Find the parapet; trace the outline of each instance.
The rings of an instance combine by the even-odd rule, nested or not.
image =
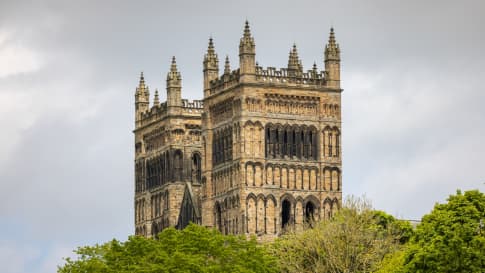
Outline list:
[[[256,81],[268,83],[279,84],[277,83],[286,84],[312,85],[323,86],[326,84],[325,75],[325,71],[309,70],[306,72],[295,70],[290,70],[286,68],[277,69],[274,67],[268,67],[264,69],[260,66],[256,66]]]

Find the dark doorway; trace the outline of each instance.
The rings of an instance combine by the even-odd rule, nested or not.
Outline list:
[[[284,200],[282,203],[282,228],[286,227],[289,224],[291,216],[291,204],[288,200]]]
[[[219,203],[216,203],[216,224],[217,228],[221,233],[222,231],[222,213],[221,208]]]
[[[315,207],[312,202],[307,202],[307,203],[305,207],[305,218],[306,222],[310,223],[311,224],[314,220],[314,215]]]

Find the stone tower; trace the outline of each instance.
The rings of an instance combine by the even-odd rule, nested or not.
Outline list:
[[[276,69],[272,67],[264,68],[256,64],[256,46],[247,21],[239,47],[239,68],[231,70],[228,56],[225,61],[223,74],[219,75],[218,59],[212,37],[203,61],[204,84],[203,90],[204,96],[203,103],[190,104],[184,101],[176,106],[181,91],[180,77],[173,62],[167,81],[167,103],[139,109],[141,113],[135,131],[136,154],[135,158],[136,174],[135,214],[137,233],[149,236],[167,226],[184,227],[190,220],[217,229],[226,234],[256,234],[262,240],[269,240],[280,234],[288,227],[301,228],[312,221],[331,217],[334,211],[340,207],[342,198],[341,159],[341,118],[340,51],[333,28],[324,51],[324,71],[319,71],[316,64],[309,70],[305,72],[295,44],[290,50],[287,68]],[[171,209],[166,216],[158,216],[157,211],[164,211],[166,202]],[[152,196],[159,196],[161,201],[151,202]],[[177,153],[182,155],[181,165],[177,163]],[[153,186],[154,175],[161,181]],[[170,111],[170,104],[177,110]],[[194,154],[201,157],[194,160]],[[191,133],[198,138],[190,138]],[[141,80],[136,94],[142,85]],[[178,169],[171,166],[182,166]]]
[[[174,56],[166,79],[167,101],[160,104],[157,91],[155,95],[153,105],[149,109],[148,91],[142,74],[135,96],[136,105],[135,142],[135,234],[151,237],[155,235],[164,228],[171,226],[183,228],[190,222],[201,223],[200,208],[200,190],[202,157],[201,152],[201,123],[202,101],[189,101],[181,98],[181,76],[177,69],[176,62]]]

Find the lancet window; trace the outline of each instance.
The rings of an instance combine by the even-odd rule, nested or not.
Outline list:
[[[266,158],[286,158],[284,157],[312,160],[317,160],[318,156],[317,147],[318,147],[317,140],[317,132],[316,128],[312,126],[310,127],[302,125],[285,126],[277,124],[276,125],[268,124],[265,128],[265,152]]]
[[[231,126],[215,131],[213,137],[212,154],[213,164],[216,165],[232,160],[232,154],[233,140],[232,127]]]

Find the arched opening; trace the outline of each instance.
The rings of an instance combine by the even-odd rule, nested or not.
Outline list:
[[[215,216],[216,222],[216,227],[221,233],[222,231],[222,211],[221,207],[219,203],[216,203],[215,209],[216,211],[216,218]]]
[[[181,181],[182,179],[183,161],[183,156],[181,151],[180,150],[176,150],[174,156],[174,181]]]
[[[288,200],[284,200],[282,203],[282,219],[281,224],[282,228],[285,228],[289,223],[290,225],[291,211],[291,204]]]
[[[201,181],[201,158],[200,154],[196,153],[194,153],[192,159],[192,182],[200,183]]]
[[[305,221],[311,225],[314,221],[315,220],[314,217],[315,207],[313,203],[308,201],[305,207]]]

